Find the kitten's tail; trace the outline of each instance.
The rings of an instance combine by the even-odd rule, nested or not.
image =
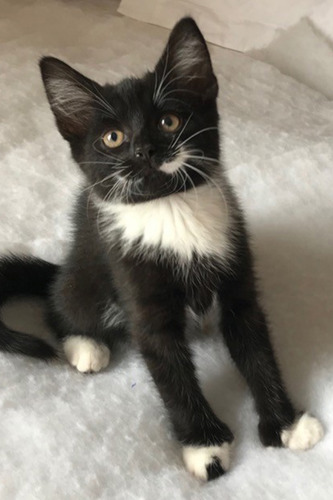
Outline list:
[[[0,258],[0,308],[10,297],[25,295],[32,295],[42,297],[47,297],[49,287],[56,275],[58,266],[36,258],[30,257],[21,257],[12,256]],[[52,359],[57,357],[56,349],[41,339],[32,335],[9,329],[0,319],[0,351],[22,354],[46,360]]]

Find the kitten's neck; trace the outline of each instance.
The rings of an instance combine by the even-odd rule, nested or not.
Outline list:
[[[147,256],[161,257],[163,253],[173,253],[178,258],[180,263],[189,263],[195,254],[200,257],[213,257],[223,261],[231,250],[229,234],[230,221],[229,217],[228,202],[221,188],[216,185],[205,184],[193,189],[154,200],[137,204],[128,204],[113,202],[105,202],[95,196],[94,202],[99,214],[99,227],[104,238],[110,243],[121,242],[124,255],[135,251]]]

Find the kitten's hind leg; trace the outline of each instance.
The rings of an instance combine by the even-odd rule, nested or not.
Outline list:
[[[98,342],[91,338],[81,335],[72,335],[65,338],[63,342],[63,347],[65,355],[68,361],[72,366],[76,367],[78,371],[85,373],[98,372],[108,366],[110,359],[110,350],[104,343]]]
[[[106,306],[104,311],[100,319],[101,324],[100,328],[99,335],[94,337],[83,335],[70,335],[63,340],[63,347],[67,359],[72,366],[76,367],[78,371],[85,373],[98,372],[108,366],[110,360],[111,346],[116,340],[117,336],[122,335],[125,324],[125,315],[121,308],[113,301],[109,301]]]
[[[62,344],[65,356],[69,363],[83,373],[95,373],[100,371],[108,366],[113,348],[118,342],[126,336],[125,316],[123,312],[114,302],[107,302],[106,306],[97,311],[92,308],[84,307],[80,305],[76,307],[78,301],[68,300],[66,303],[62,300],[58,300],[63,296],[58,295],[57,300],[50,304],[48,319],[50,324],[57,334],[59,340]]]
[[[62,339],[64,352],[68,361],[72,366],[76,367],[78,371],[85,373],[96,373],[107,367],[110,361],[111,354],[118,343],[124,340],[127,333],[125,323],[120,323],[119,318],[114,318],[114,326],[111,325],[111,319],[109,315],[108,320],[108,325],[103,322],[92,336],[92,330],[86,334],[75,332],[75,334],[68,335]]]

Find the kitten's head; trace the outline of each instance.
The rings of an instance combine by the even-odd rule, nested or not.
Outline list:
[[[73,156],[85,174],[89,183],[98,195],[104,199],[121,201],[127,203],[136,203],[191,189],[218,173],[219,148],[218,121],[216,102],[218,87],[205,41],[195,22],[187,17],[178,22],[172,31],[165,49],[153,72],[149,72],[141,78],[127,78],[116,84],[102,86],[79,73],[58,59],[46,57],[41,60],[40,65],[47,96],[60,133],[70,144]]]

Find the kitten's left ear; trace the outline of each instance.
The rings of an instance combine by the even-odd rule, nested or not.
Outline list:
[[[83,138],[87,132],[95,108],[102,99],[100,96],[100,91],[101,87],[96,83],[75,70],[61,60],[51,57],[43,57],[40,61],[40,66],[42,77],[46,92],[50,105],[55,117],[58,128],[63,137],[70,142]]]
[[[195,98],[204,100],[218,97],[218,87],[217,80],[213,72],[212,64],[207,46],[202,34],[194,20],[190,16],[180,20],[175,26],[171,32],[167,45],[155,69],[157,77],[157,81],[155,94],[162,99],[167,91],[171,95],[170,90],[173,88],[193,93]],[[166,89],[163,93],[163,88]]]

